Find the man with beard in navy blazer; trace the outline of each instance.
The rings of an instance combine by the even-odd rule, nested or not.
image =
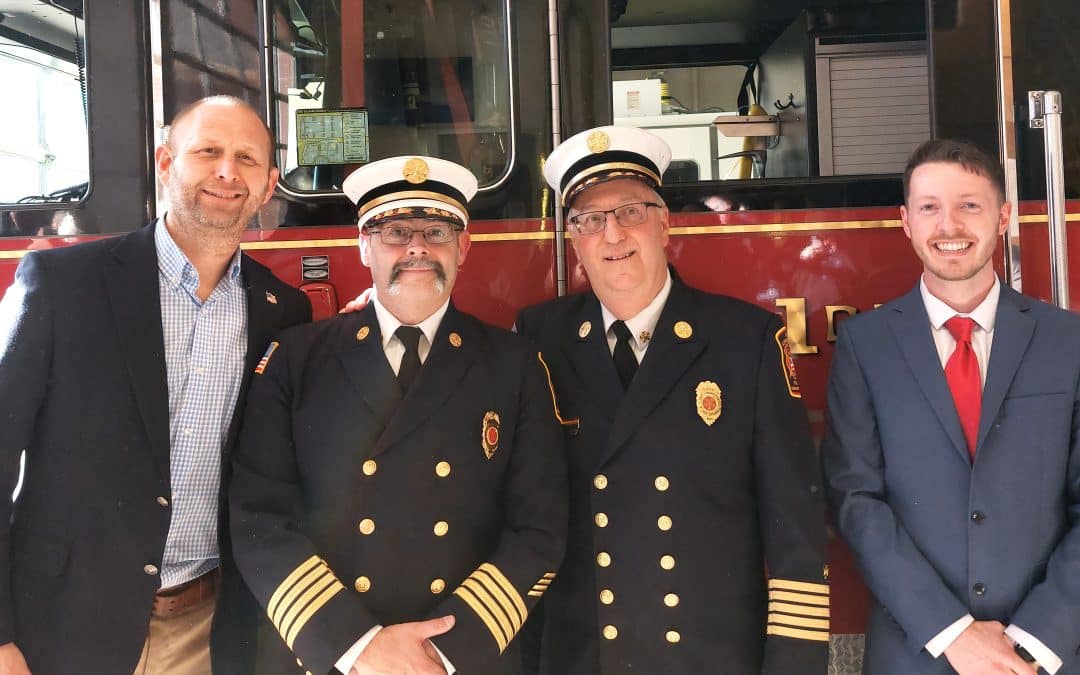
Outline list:
[[[666,261],[669,213],[657,191],[671,151],[661,139],[633,127],[608,127],[581,132],[558,147],[545,164],[545,175],[566,209],[571,242],[593,290],[526,309],[517,317],[517,330],[539,342],[557,392],[560,419],[567,434],[570,471],[570,532],[566,560],[544,601],[539,670],[546,675],[611,675],[625,673],[825,674],[828,654],[829,590],[825,576],[825,522],[818,467],[783,326],[777,315],[732,298],[704,293],[683,284]]]
[[[919,283],[906,296],[843,323],[832,365],[828,401],[829,430],[822,453],[836,519],[875,598],[868,624],[864,672],[873,675],[1035,673],[1080,674],[1080,459],[1080,317],[1016,293],[998,280],[991,259],[1010,219],[1003,174],[997,162],[969,144],[935,139],[915,150],[904,175],[903,227],[924,267]]]
[[[232,563],[222,488],[228,481],[228,462],[252,369],[272,336],[281,328],[311,319],[307,299],[239,250],[240,236],[260,206],[270,198],[277,177],[270,131],[249,105],[230,97],[210,97],[188,107],[175,117],[166,143],[157,149],[156,164],[170,205],[163,218],[129,235],[55,250],[28,252],[0,306],[0,402],[5,413],[0,441],[0,487],[9,495],[19,474],[20,455],[25,451],[25,471],[18,501],[0,503],[0,672],[6,675],[88,673],[196,675],[251,672],[257,608]]]

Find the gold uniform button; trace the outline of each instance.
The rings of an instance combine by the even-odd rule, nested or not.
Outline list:
[[[681,640],[681,636],[679,632],[673,630],[669,631],[665,634],[666,641],[673,644],[677,643]]]
[[[159,505],[163,507],[168,507],[169,503],[168,499],[163,496],[159,496],[156,500]]]
[[[143,567],[144,573],[148,575],[153,576],[158,575],[159,571],[158,567],[152,564],[148,564]]]
[[[657,491],[663,492],[668,490],[670,486],[670,482],[667,477],[662,475],[655,478],[654,485]]]
[[[599,595],[599,598],[602,604],[607,605],[611,605],[614,601],[614,593],[609,589],[602,589]]]
[[[364,593],[369,591],[371,587],[371,581],[368,577],[364,576],[360,576],[355,579],[354,586],[355,590],[360,593]]]
[[[609,553],[605,552],[601,552],[596,555],[597,564],[601,567],[606,567],[610,566],[612,561]]]
[[[670,570],[674,568],[676,562],[674,557],[670,555],[665,555],[660,558],[660,567],[665,570]]]
[[[436,594],[440,594],[445,590],[446,584],[444,580],[440,578],[437,578],[432,581],[430,585],[430,589],[431,593]]]
[[[603,528],[608,525],[608,516],[604,513],[596,513],[594,520],[597,527]]]
[[[434,524],[433,530],[436,537],[441,537],[447,534],[448,530],[448,523],[445,521],[439,521]]]
[[[660,530],[665,531],[669,531],[672,527],[673,523],[671,517],[666,515],[661,515],[657,521],[657,525]]]
[[[606,476],[602,474],[597,474],[594,478],[593,482],[594,486],[597,490],[604,490],[608,484],[608,480]]]
[[[618,631],[616,627],[612,625],[606,625],[603,629],[603,635],[606,639],[610,640],[614,640],[618,635]]]
[[[368,460],[363,463],[362,468],[364,475],[369,476],[374,475],[377,470],[377,462],[373,460]]]
[[[372,534],[375,530],[375,523],[372,519],[368,518],[362,520],[359,524],[358,528],[361,534],[366,535]]]
[[[435,468],[435,472],[438,477],[444,478],[450,475],[451,471],[451,466],[448,462],[444,461],[440,461]]]
[[[680,600],[679,596],[674,593],[669,593],[664,596],[664,604],[668,607],[675,607],[679,604]]]

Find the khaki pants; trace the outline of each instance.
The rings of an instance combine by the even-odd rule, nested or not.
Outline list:
[[[196,605],[170,616],[151,616],[146,639],[140,658],[133,675],[208,675],[211,671],[210,646],[210,631],[217,597],[211,596]]]

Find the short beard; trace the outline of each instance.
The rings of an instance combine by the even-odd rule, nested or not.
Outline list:
[[[236,216],[212,217],[197,206],[199,190],[198,186],[184,186],[177,178],[168,183],[170,208],[178,218],[173,222],[180,227],[187,229],[205,251],[223,254],[234,251],[249,220],[255,213],[248,215],[243,208]],[[253,195],[248,195],[246,199],[251,199]]]
[[[402,271],[408,269],[430,269],[434,271],[436,277],[433,283],[433,287],[436,295],[440,295],[445,291],[447,279],[443,266],[436,260],[429,260],[418,258],[412,258],[394,265],[386,291],[391,295],[400,296],[402,289],[399,280]]]

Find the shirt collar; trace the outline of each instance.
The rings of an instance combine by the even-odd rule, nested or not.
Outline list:
[[[165,225],[164,216],[155,222],[154,238],[158,261],[159,270],[172,287],[180,287],[186,282],[198,287],[198,273],[187,257],[175,242]],[[235,285],[239,283],[241,272],[241,251],[238,247],[229,266],[228,270],[223,280]]]
[[[947,320],[955,316],[971,317],[985,333],[992,332],[994,328],[997,308],[1000,296],[1000,280],[995,276],[994,284],[982,302],[969,313],[960,313],[932,294],[926,286],[924,279],[920,276],[920,292],[932,327],[936,330],[940,330]]]
[[[640,349],[647,345],[653,335],[663,309],[669,296],[673,284],[670,270],[667,270],[666,280],[659,292],[649,304],[637,314],[624,322],[630,332],[636,348]],[[602,318],[604,325],[605,335],[611,329],[611,325],[618,319],[601,303]]]
[[[380,330],[383,348],[385,349],[399,326],[404,325],[394,315],[379,302],[377,294],[373,289],[371,296],[371,302],[374,308]],[[429,345],[433,345],[435,336],[449,305],[449,298],[445,303],[431,315],[416,325],[427,339]]]

